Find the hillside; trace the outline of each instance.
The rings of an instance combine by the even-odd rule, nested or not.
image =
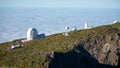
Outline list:
[[[90,29],[86,29],[75,31],[73,31],[69,32],[70,36],[66,36],[62,35],[62,33],[52,35],[47,37],[43,39],[39,39],[23,43],[24,46],[20,48],[12,50],[7,48],[13,45],[13,42],[9,42],[0,44],[0,68],[4,68],[8,67],[11,68],[15,67],[22,68],[111,68],[115,67],[116,68],[120,66],[120,22],[117,22],[119,23],[109,25],[105,25],[96,27]],[[17,43],[19,43],[18,41]]]

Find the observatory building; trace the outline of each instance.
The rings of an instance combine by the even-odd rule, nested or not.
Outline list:
[[[44,33],[40,34],[38,34],[37,30],[34,28],[29,28],[27,32],[27,39],[25,40],[23,40],[23,42],[26,41],[34,40],[35,39],[45,38],[45,34]]]
[[[29,28],[27,32],[27,40],[32,40],[37,38],[38,34],[37,30],[34,28]]]
[[[76,31],[78,29],[74,27],[73,29],[72,27],[72,31]]]
[[[114,21],[113,24],[120,22],[118,21]]]
[[[88,29],[89,27],[88,28],[88,23],[86,21],[84,25],[85,26],[84,29]]]

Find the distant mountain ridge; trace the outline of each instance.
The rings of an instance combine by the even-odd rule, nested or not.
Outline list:
[[[22,43],[24,46],[20,48],[12,50],[7,47],[9,47],[13,45],[13,42],[9,42],[0,44],[0,67],[4,68],[8,67],[13,68],[11,67],[26,68],[119,68],[120,66],[120,22],[117,22],[117,23],[109,25],[105,25],[96,27],[89,29],[85,29],[74,31],[69,32],[69,36],[65,36],[61,33],[48,36],[46,38],[34,40],[28,42]],[[20,42],[16,42],[16,44],[20,44]]]

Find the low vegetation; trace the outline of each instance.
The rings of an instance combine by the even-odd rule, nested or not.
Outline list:
[[[70,36],[65,36],[61,33],[48,36],[46,38],[34,40],[27,42],[23,43],[24,46],[20,48],[12,50],[8,48],[14,44],[12,42],[8,42],[0,44],[0,68],[4,68],[5,66],[5,68],[9,67],[10,68],[15,68],[13,67],[18,68],[48,68],[48,66],[50,62],[46,59],[47,55],[49,55],[51,51],[56,52],[65,53],[71,50],[75,47],[77,46],[81,43],[86,43],[88,38],[94,38],[98,36],[109,35],[116,34],[114,33],[120,32],[120,23],[115,23],[117,24],[105,25],[96,27],[89,29],[84,29],[76,31],[73,31],[69,32]]]

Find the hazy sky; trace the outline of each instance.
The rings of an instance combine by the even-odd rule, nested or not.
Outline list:
[[[0,7],[22,7],[27,8],[25,7],[30,8],[34,8],[45,7],[50,8],[48,7],[52,8],[50,7],[55,8],[120,8],[120,0],[0,0]]]

